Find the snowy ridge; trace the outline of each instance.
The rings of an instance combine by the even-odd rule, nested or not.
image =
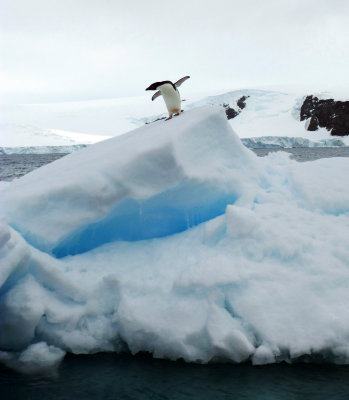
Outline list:
[[[349,364],[349,322],[347,318],[349,271],[349,191],[348,178],[349,158],[324,159],[307,163],[296,163],[281,151],[260,159],[240,143],[220,107],[205,106],[190,110],[168,122],[161,121],[132,131],[125,135],[95,144],[56,161],[4,186],[0,198],[0,207],[3,217],[0,222],[0,361],[21,371],[34,372],[56,367],[67,351],[77,354],[104,351],[148,352],[157,357],[201,363],[223,361],[262,364],[286,361],[321,359],[328,362]]]

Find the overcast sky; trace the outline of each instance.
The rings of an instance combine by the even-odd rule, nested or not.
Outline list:
[[[143,95],[146,87],[154,81],[170,79],[174,81],[187,74],[191,75],[191,80],[186,83],[193,90],[233,89],[274,84],[302,84],[307,83],[335,85],[347,84],[349,72],[349,0],[175,0],[0,0],[1,7],[0,34],[0,57],[2,101],[27,102],[88,99],[126,96]]]

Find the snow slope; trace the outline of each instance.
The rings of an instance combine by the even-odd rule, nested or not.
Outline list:
[[[290,93],[267,90],[257,90],[245,89],[230,92],[215,96],[211,96],[189,105],[188,108],[192,108],[204,104],[228,104],[236,110],[239,110],[235,102],[243,96],[249,96],[246,100],[246,106],[238,116],[229,121],[233,129],[236,131],[240,138],[259,138],[266,137],[266,144],[271,136],[279,137],[300,138],[308,139],[310,142],[320,140],[333,138],[324,127],[315,132],[310,132],[305,129],[307,121],[300,121],[299,118],[301,106],[305,97],[305,93]],[[339,138],[347,145],[349,145],[349,138]]]
[[[37,126],[25,124],[11,123],[8,122],[4,123],[0,121],[0,138],[1,148],[10,148],[13,150],[8,150],[7,153],[14,153],[16,149],[25,147],[38,148],[64,146],[64,147],[85,144],[91,144],[109,138],[109,136],[87,134],[48,128],[42,128]]]
[[[133,118],[139,118],[156,110],[161,110],[160,102],[154,106],[147,95],[140,97],[73,102],[38,104],[4,105],[0,105],[0,146],[5,147],[30,146],[52,146],[94,143],[126,132],[137,127],[140,122],[135,122]]]
[[[347,316],[349,305],[349,197],[348,158],[325,159],[299,164],[282,152],[259,158],[243,146],[218,106],[204,106],[190,110],[168,122],[160,121],[71,154],[2,187],[0,205],[3,216],[0,227],[0,360],[22,371],[40,371],[57,365],[67,351],[78,354],[105,351],[150,352],[155,357],[184,360],[190,362],[229,361],[240,362],[250,360],[255,364],[318,358],[329,362],[349,363],[349,322]]]

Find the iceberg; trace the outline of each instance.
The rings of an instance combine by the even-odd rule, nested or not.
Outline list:
[[[66,352],[81,354],[109,351],[150,352],[154,357],[202,363],[221,361],[238,363],[248,361],[259,364],[319,358],[329,362],[349,363],[349,322],[346,317],[349,304],[349,203],[348,158],[323,159],[300,164],[281,151],[260,159],[243,145],[231,127],[221,107],[207,105],[189,110],[169,121],[159,121],[114,138],[90,146],[36,170],[3,187],[0,201],[0,361],[21,371],[34,372],[56,367]]]

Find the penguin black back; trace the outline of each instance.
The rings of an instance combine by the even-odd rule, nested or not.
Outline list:
[[[174,83],[168,80],[164,81],[156,82],[150,85],[146,90],[157,90],[158,87],[165,84],[169,84],[172,85],[173,89],[176,90],[176,87]]]

